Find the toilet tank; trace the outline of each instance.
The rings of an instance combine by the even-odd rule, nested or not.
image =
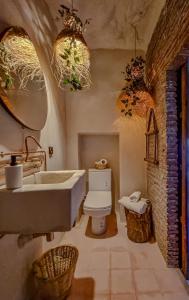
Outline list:
[[[111,169],[105,169],[101,170],[95,169],[89,169],[88,173],[89,177],[89,191],[111,191]]]

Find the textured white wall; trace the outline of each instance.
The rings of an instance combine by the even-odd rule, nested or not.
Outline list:
[[[68,157],[67,164],[68,168],[78,168],[78,153],[77,136],[78,132],[106,133],[115,132],[120,133],[120,186],[121,194],[127,194],[136,188],[145,191],[145,167],[143,159],[145,146],[144,139],[145,122],[132,120],[128,121],[121,119],[115,108],[115,100],[123,84],[121,71],[134,52],[116,50],[118,51],[100,50],[92,52],[92,73],[94,84],[90,91],[72,95],[67,95],[67,110],[68,140],[67,151]],[[66,154],[65,149],[64,94],[58,90],[50,69],[50,61],[52,42],[58,33],[53,19],[57,14],[58,5],[63,2],[59,0],[0,0],[0,29],[13,25],[22,26],[28,33],[33,41],[45,75],[49,108],[47,123],[45,127],[41,132],[37,133],[24,129],[15,121],[0,107],[0,151],[23,149],[23,143],[25,135],[32,134],[38,138],[45,149],[50,145],[55,147],[55,156],[47,162],[49,169],[60,169],[64,167]],[[141,40],[141,48],[145,49],[164,0],[153,1],[143,0],[128,1],[122,0],[118,1],[108,0],[83,1],[77,0],[76,7],[79,3],[84,17],[92,17],[93,19],[86,38],[92,48],[118,48],[131,49],[133,44],[133,33],[128,23],[138,16],[138,11],[140,7],[147,9],[144,21],[139,22],[139,28]],[[28,300],[30,295],[27,284],[28,271],[30,270],[32,261],[41,254],[42,250],[55,246],[61,241],[61,235],[57,234],[55,240],[51,243],[46,243],[41,237],[29,243],[22,249],[17,248],[17,235],[7,236],[0,240],[0,299],[7,300]],[[112,2],[116,3],[115,7]],[[130,15],[126,16],[129,11]]]
[[[131,50],[134,46],[134,31],[130,24],[134,24],[137,26],[137,30],[139,34],[139,39],[137,43],[138,48],[146,51],[149,42],[162,8],[165,3],[165,0],[91,0],[93,1],[85,0],[74,0],[74,6],[79,10],[79,14],[84,21],[87,18],[91,18],[91,22],[87,29],[85,36],[87,42],[90,46],[91,49],[124,49]],[[70,6],[71,4],[71,0],[46,0],[55,18],[57,15],[57,9],[59,5],[63,3]],[[60,23],[59,22],[61,28],[61,21]]]
[[[51,70],[52,43],[56,36],[57,32],[54,22],[45,1],[9,0],[7,5],[7,1],[0,0],[1,9],[0,22],[0,28],[1,30],[9,26],[21,26],[26,30],[33,42],[35,47],[45,76],[48,107],[48,116],[46,124],[44,128],[41,132],[31,132],[30,130],[24,129],[16,122],[10,118],[10,116],[0,106],[0,150],[16,150],[23,149],[24,136],[31,134],[39,138],[42,145],[46,150],[48,146],[55,146],[55,155],[48,163],[49,169],[59,169],[63,168],[65,157],[64,145],[65,143],[65,131],[64,100],[63,93],[59,91]]]
[[[124,50],[93,50],[91,55],[92,87],[90,90],[77,93],[66,93],[66,110],[67,132],[67,167],[71,169],[79,167],[78,140],[78,133],[91,133],[108,134],[112,132],[117,132],[120,136],[120,148],[119,153],[120,173],[120,191],[121,195],[129,194],[134,190],[139,189],[145,192],[146,190],[145,164],[144,160],[145,152],[145,120],[132,118],[130,119],[120,117],[120,113],[116,107],[116,100],[124,84],[122,72],[127,62],[131,59],[133,52]]]
[[[31,134],[37,137],[46,151],[48,146],[54,146],[54,157],[48,161],[48,169],[63,169],[65,158],[65,141],[64,102],[63,94],[59,92],[51,72],[50,65],[51,50],[53,38],[56,36],[56,28],[45,1],[25,0],[9,1],[0,0],[0,30],[8,26],[13,25],[22,26],[28,33],[34,43],[45,76],[47,91],[47,99],[49,107],[47,122],[44,129],[40,132],[34,132],[30,130],[24,129],[0,106],[0,151],[14,150],[22,150],[25,135]],[[0,240],[0,299],[7,300],[26,300],[30,299],[30,293],[28,283],[28,274],[32,263],[36,258],[40,256],[42,252],[48,248],[58,244],[62,237],[62,234],[56,234],[54,242],[48,243],[43,239],[39,238],[30,242],[22,249],[19,249],[17,245],[17,235],[6,236]]]

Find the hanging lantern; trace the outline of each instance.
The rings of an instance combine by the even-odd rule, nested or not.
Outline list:
[[[81,90],[90,87],[91,82],[90,75],[90,53],[84,38],[83,33],[87,24],[89,24],[89,20],[86,20],[84,24],[76,14],[76,10],[74,8],[70,9],[63,5],[61,5],[61,9],[58,11],[63,19],[63,29],[58,36],[54,44],[53,64],[54,74],[57,80],[58,84],[60,88],[64,89],[68,87],[72,90]]]
[[[35,80],[35,88],[40,89],[44,87],[44,78],[43,74],[36,51],[32,42],[28,35],[23,28],[17,27],[11,27],[5,31],[1,38],[0,45],[0,78],[1,86],[3,83],[5,89],[14,88],[14,82],[18,83],[19,89],[26,89],[30,88],[30,86]]]
[[[145,75],[145,60],[140,56],[136,56],[136,37],[137,33],[136,31],[136,27],[134,27],[135,31],[135,58],[132,58],[130,64],[127,64],[124,74],[125,76],[126,86],[122,90],[117,100],[117,105],[120,109],[122,114],[126,116],[131,116],[135,114],[141,117],[146,117],[147,112],[149,109],[154,107],[154,102],[152,97],[145,83],[144,77]]]
[[[117,106],[120,110],[123,115],[127,116],[131,116],[135,114],[141,117],[146,117],[147,113],[150,108],[154,108],[154,101],[145,84],[143,80],[139,81],[135,81],[135,82],[131,84],[126,86],[122,91],[118,97],[117,102]]]
[[[135,113],[141,117],[146,117],[147,113],[150,110],[148,109],[154,108],[154,101],[150,93],[146,90],[139,90],[137,91],[136,92],[136,96],[139,100],[137,101],[135,106],[134,109]]]

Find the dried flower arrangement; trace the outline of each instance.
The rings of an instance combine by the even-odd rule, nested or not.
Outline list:
[[[40,88],[44,86],[44,77],[42,72],[37,54],[32,42],[26,32],[22,28],[18,27],[11,27],[6,31],[1,40],[0,45],[0,76],[1,86],[6,89],[13,88],[14,86],[14,77],[16,77],[19,83],[19,89],[27,89],[28,84],[32,81],[34,81],[38,84]]]
[[[7,63],[7,58],[6,60],[7,55],[6,50],[3,43],[1,41],[0,43],[0,86],[4,89],[8,89],[12,87],[13,87],[13,77],[11,75],[10,70]]]
[[[55,42],[54,46],[54,50],[52,63],[54,74],[60,88],[64,89],[67,87],[69,87],[71,91],[75,91],[90,87],[91,83],[90,74],[90,54],[86,43],[83,37],[83,34],[86,29],[86,27],[90,22],[89,18],[83,23],[80,18],[76,15],[77,10],[73,8],[69,8],[64,5],[60,5],[59,14],[63,22],[63,29],[58,36]]]

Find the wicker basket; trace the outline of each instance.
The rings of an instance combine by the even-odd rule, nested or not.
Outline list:
[[[40,259],[36,260],[33,264],[33,268],[35,284],[37,292],[37,299],[44,300],[62,300],[66,298],[69,294],[71,287],[77,261],[78,257],[78,250],[74,247],[69,245],[65,245],[50,250],[43,255]]]
[[[140,243],[146,242],[149,241],[152,235],[152,207],[150,202],[148,202],[148,206],[145,213],[143,214],[139,214],[129,210],[125,208],[126,219],[127,223],[127,234],[129,239],[135,242]]]

